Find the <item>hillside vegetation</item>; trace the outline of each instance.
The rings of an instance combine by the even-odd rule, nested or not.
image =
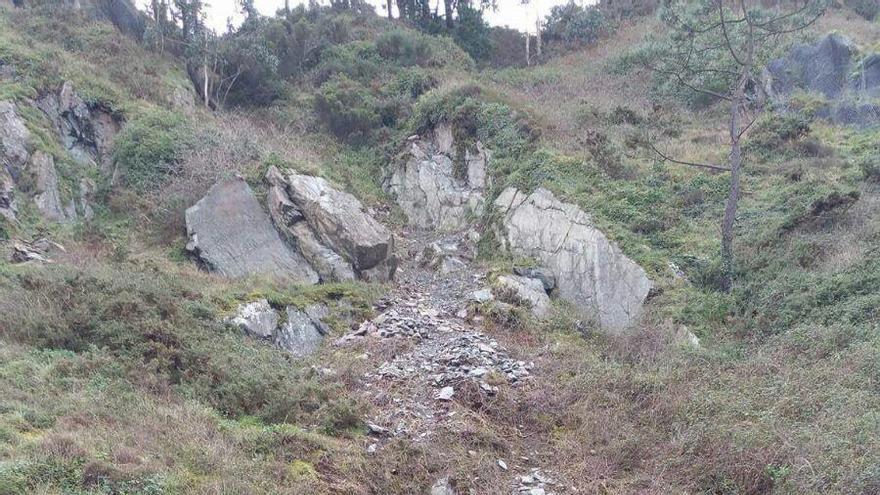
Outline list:
[[[564,23],[534,65],[503,63],[513,57],[503,30],[491,34],[496,52],[476,51],[464,30],[444,34],[362,10],[313,6],[250,19],[219,48],[247,69],[222,101],[207,109],[187,70],[186,55],[125,36],[108,22],[55,6],[16,8],[0,3],[0,100],[17,103],[38,150],[54,157],[65,199],[84,176],[97,182],[94,218],[63,224],[47,221],[22,194],[17,222],[0,219],[4,255],[14,242],[46,237],[63,246],[47,264],[0,261],[0,494],[417,494],[447,476],[458,493],[510,494],[514,470],[500,469],[498,459],[552,469],[558,493],[880,494],[880,127],[844,127],[806,112],[764,114],[749,131],[735,246],[736,274],[731,292],[720,290],[719,228],[729,176],[663,161],[645,145],[647,139],[681,161],[725,163],[727,110],[721,103],[693,101],[632,59],[665,34],[657,14],[608,18],[586,38],[566,38]],[[404,232],[405,216],[382,188],[388,165],[402,158],[408,138],[442,122],[451,122],[457,144],[483,143],[490,151],[491,199],[510,185],[530,192],[541,186],[582,209],[655,282],[638,326],[619,335],[602,332],[566,303],[555,301],[550,319],[487,311],[485,330],[514,356],[534,363],[531,381],[515,388],[504,381],[492,397],[471,390],[454,399],[449,422],[418,442],[396,437],[375,453],[365,420],[378,407],[361,383],[371,360],[390,360],[410,344],[342,348],[329,344],[373,316],[392,286],[356,281],[301,287],[258,276],[234,281],[203,270],[187,255],[184,213],[220,179],[241,175],[263,200],[268,192],[263,178],[272,165],[322,177],[357,197],[388,226]],[[113,177],[78,168],[47,119],[29,103],[67,83],[91,106],[100,107],[123,123],[112,147]],[[223,323],[238,305],[262,297],[275,308],[329,305],[331,334],[319,354],[298,360]],[[863,13],[871,2],[846,2],[772,50],[779,57],[797,40],[816,40],[832,30],[849,36],[863,54],[880,50],[880,20]],[[503,253],[491,228],[484,229],[477,261],[495,275],[522,261]],[[699,348],[681,344],[682,331],[699,337]],[[274,69],[265,74],[257,62],[271,59]],[[492,210],[474,223],[488,226]],[[804,108],[816,102],[801,94]]]

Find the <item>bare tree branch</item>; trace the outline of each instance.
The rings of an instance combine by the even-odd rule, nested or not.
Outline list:
[[[672,158],[657,149],[652,142],[648,141],[649,147],[659,156],[665,161],[688,166],[726,172],[731,170],[729,168],[716,165],[684,161]]]

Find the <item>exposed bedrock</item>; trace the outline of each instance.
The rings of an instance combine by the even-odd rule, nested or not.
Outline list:
[[[436,128],[422,136],[414,136],[409,139],[407,155],[401,162],[393,167],[384,187],[405,213],[410,224],[423,228],[454,230],[466,226],[472,218],[483,214],[485,195],[489,180],[487,173],[490,155],[479,141],[468,147],[455,142],[451,125],[442,122]]]
[[[529,195],[515,188],[508,188],[495,200],[495,206],[501,215],[498,236],[503,246],[514,254],[533,258],[552,273],[559,295],[587,313],[595,317],[604,329],[618,332],[636,322],[652,284],[641,267],[623,254],[618,247],[593,225],[589,216],[575,205],[561,202],[548,190],[541,188]]]

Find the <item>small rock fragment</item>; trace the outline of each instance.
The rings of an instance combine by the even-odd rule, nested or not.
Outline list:
[[[494,299],[491,289],[485,288],[473,292],[471,295],[472,300],[478,303],[486,303]]]
[[[442,388],[435,398],[442,401],[447,401],[451,400],[455,392],[453,386],[447,386]]]

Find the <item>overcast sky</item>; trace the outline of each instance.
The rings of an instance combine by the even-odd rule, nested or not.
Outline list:
[[[537,18],[545,16],[554,5],[566,3],[568,0],[529,0],[528,5],[522,5],[520,0],[497,0],[499,7],[496,12],[486,12],[486,18],[490,24],[496,26],[506,26],[524,31],[534,31]],[[228,18],[232,17],[235,23],[240,21],[241,16],[237,11],[236,0],[205,0],[209,5],[208,9],[209,23],[214,29],[221,32],[225,30]],[[255,0],[256,7],[264,14],[272,15],[284,4],[284,0]],[[384,6],[384,0],[368,0],[370,4]],[[593,4],[594,0],[574,0],[580,4]],[[291,5],[305,2],[291,0]],[[140,0],[141,5],[147,4],[149,0]],[[432,4],[436,3],[441,0],[432,0]],[[322,0],[321,3],[326,4],[328,0]]]

